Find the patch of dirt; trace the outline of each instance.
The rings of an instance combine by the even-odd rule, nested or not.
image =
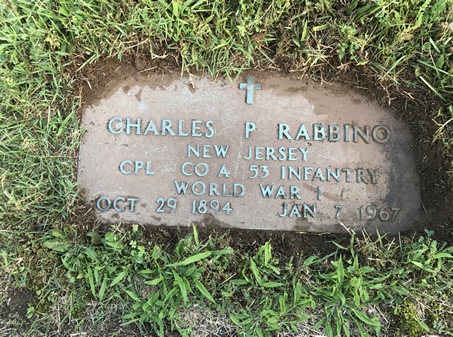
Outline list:
[[[313,70],[313,77],[319,81],[336,82],[354,89],[385,106],[394,110],[397,117],[410,124],[416,141],[414,146],[419,175],[421,179],[421,192],[422,214],[421,219],[412,230],[402,234],[409,236],[418,233],[424,234],[425,229],[434,230],[436,239],[453,244],[453,193],[448,181],[447,168],[450,164],[440,145],[431,143],[437,126],[431,121],[441,103],[428,94],[426,90],[412,88],[408,91],[405,87],[396,88],[390,84],[379,82],[374,72],[368,68],[346,67],[332,60],[331,64],[321,69]],[[121,62],[115,58],[106,58],[94,64],[90,64],[74,74],[78,77],[79,90],[82,100],[79,118],[86,104],[93,104],[106,95],[115,82],[131,78],[138,79],[148,75],[176,73],[181,74],[178,56],[160,50],[160,54],[167,56],[152,59],[148,52],[134,51],[123,55]],[[294,232],[237,230],[229,230],[232,247],[253,251],[271,239],[273,250],[277,255],[284,256],[297,255],[301,253],[305,255],[326,255],[335,250],[336,246],[330,241],[348,239],[348,235],[318,234],[303,234]],[[189,232],[192,228],[169,228],[147,226],[146,231],[149,240],[159,244],[172,246]],[[81,200],[80,208],[71,221],[84,231],[93,230],[107,231],[110,227],[97,222]],[[306,71],[297,72],[297,66],[289,64],[288,60],[279,57],[277,65],[281,65],[281,69],[269,69],[265,71],[287,73],[295,77],[307,78]],[[200,235],[206,236],[225,233],[228,229],[209,228],[201,230]],[[74,72],[82,64],[85,60],[74,60]]]
[[[223,237],[222,243],[234,249],[254,255],[266,242],[270,242],[272,249],[272,255],[280,260],[282,266],[292,257],[303,256],[325,256],[337,250],[334,241],[346,246],[350,240],[349,234],[313,233],[302,233],[282,231],[264,231],[220,228],[200,227],[196,227],[200,242],[206,240],[210,237]],[[178,242],[194,232],[191,226],[183,227],[147,226],[141,226],[147,240],[155,244],[165,247],[167,251],[172,251]],[[103,233],[111,231],[113,225],[102,224],[95,229]],[[131,231],[133,225],[123,224],[122,227],[126,230]]]
[[[75,75],[78,79],[79,90],[81,97],[81,107],[79,110],[79,117],[82,118],[81,114],[87,104],[95,104],[104,97],[108,96],[111,91],[115,89],[115,84],[129,79],[140,80],[146,79],[149,75],[180,73],[177,58],[171,54],[167,54],[167,56],[152,59],[148,56],[141,54],[134,55],[130,53],[123,55],[121,62],[116,57],[106,58],[99,62],[87,65],[79,71],[76,70],[82,65],[84,60],[73,60],[73,67]]]
[[[7,296],[6,303],[6,309],[9,315],[15,316],[21,319],[26,319],[26,316],[29,304],[32,304],[34,301],[34,295],[32,291],[25,289],[10,289]]]

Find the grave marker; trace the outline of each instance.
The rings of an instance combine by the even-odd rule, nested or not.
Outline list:
[[[343,231],[345,226],[395,232],[409,227],[417,220],[419,213],[419,182],[412,156],[411,136],[407,125],[395,119],[390,112],[352,91],[336,86],[309,85],[282,77],[270,77],[263,74],[254,78],[249,76],[246,83],[237,84],[200,78],[155,77],[141,82],[127,81],[99,102],[85,109],[82,123],[86,131],[80,149],[78,180],[86,201],[101,221],[111,223],[134,223],[175,226],[202,223],[213,226],[258,229],[333,232]],[[246,100],[242,89],[247,89]]]

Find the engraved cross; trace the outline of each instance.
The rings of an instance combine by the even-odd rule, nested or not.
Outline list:
[[[253,91],[261,89],[261,84],[259,84],[253,83],[254,79],[254,77],[252,76],[248,76],[247,79],[247,83],[240,83],[239,89],[247,89],[246,103],[249,104],[253,104]]]

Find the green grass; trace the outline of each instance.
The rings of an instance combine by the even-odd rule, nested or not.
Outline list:
[[[183,335],[189,330],[186,325],[191,313],[198,317],[215,316],[227,331],[241,335],[271,335],[315,326],[329,335],[385,335],[390,332],[416,336],[425,333],[452,334],[452,249],[429,237],[404,238],[397,244],[383,240],[358,240],[356,236],[330,256],[311,257],[302,254],[282,263],[271,253],[271,242],[253,252],[245,250],[232,251],[227,238],[214,238],[198,242],[197,235],[188,236],[174,248],[147,243],[138,230],[128,232],[118,228],[111,234],[84,234],[73,229],[85,227],[73,215],[78,209],[76,178],[77,151],[81,135],[79,115],[81,75],[86,66],[108,57],[122,58],[137,54],[157,58],[167,55],[175,57],[182,72],[202,71],[235,79],[245,69],[275,69],[314,79],[333,78],[354,72],[362,74],[359,81],[365,80],[386,92],[388,102],[406,100],[409,113],[405,115],[420,135],[420,142],[428,142],[441,158],[440,172],[453,183],[453,6],[450,0],[352,1],[228,1],[90,1],[47,1],[5,0],[0,2],[0,268],[7,277],[3,281],[8,285],[30,289],[37,299],[29,308],[29,321],[14,320],[0,313],[0,321],[10,335],[44,335],[57,331],[61,333],[92,331],[103,324],[117,327],[125,336],[152,329],[158,333],[176,331]],[[8,299],[0,293],[0,312]],[[202,335],[201,328],[195,325],[195,335]]]
[[[58,326],[51,327],[51,331],[65,330],[70,333],[94,331],[99,324],[109,325],[109,311],[115,306],[122,323],[109,333],[123,333],[132,325],[136,335],[152,331],[161,336],[177,331],[183,336],[201,327],[187,325],[186,311],[215,313],[218,317],[226,317],[224,324],[241,336],[271,336],[310,329],[331,336],[403,335],[416,336],[433,330],[441,334],[452,334],[451,299],[453,295],[452,273],[453,247],[448,248],[427,236],[417,240],[397,243],[379,237],[373,241],[368,237],[359,238],[352,233],[349,241],[337,245],[338,249],[328,256],[298,256],[281,261],[272,254],[272,245],[268,242],[253,252],[236,251],[225,245],[225,236],[210,237],[200,241],[195,226],[193,234],[180,240],[173,249],[148,242],[137,225],[130,232],[118,227],[112,232],[102,235],[92,232],[83,238],[78,236],[74,229],[68,226],[63,229],[29,235],[29,243],[6,256],[10,270],[26,278],[21,281],[36,292],[37,300],[28,309],[29,329],[36,332],[53,320],[56,313],[54,305],[58,304]],[[33,251],[35,265],[25,265],[21,258],[27,250]],[[89,322],[94,302],[97,308],[97,323]],[[195,325],[204,324],[202,318],[196,317]],[[45,282],[35,282],[36,275]]]

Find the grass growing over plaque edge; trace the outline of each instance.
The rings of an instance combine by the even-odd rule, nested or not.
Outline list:
[[[139,229],[129,232],[116,228],[109,234],[80,234],[75,228],[83,224],[67,225],[77,208],[76,168],[77,148],[82,134],[77,116],[80,107],[79,78],[86,66],[108,56],[122,58],[126,54],[149,54],[151,58],[174,57],[182,71],[202,70],[214,75],[224,74],[234,80],[242,70],[255,68],[280,70],[320,80],[330,73],[359,72],[387,92],[387,102],[403,97],[413,114],[411,122],[425,132],[425,138],[445,159],[444,170],[453,176],[451,163],[453,123],[452,3],[448,1],[350,1],[340,2],[272,1],[257,2],[241,0],[236,2],[206,1],[117,1],[30,1],[14,0],[0,3],[0,174],[0,243],[2,282],[31,290],[36,298],[28,310],[29,321],[17,322],[5,316],[0,333],[42,335],[59,332],[94,330],[110,319],[118,325],[133,320],[121,333],[126,334],[130,326],[146,329],[186,331],[182,318],[190,322],[190,313],[215,316],[229,333],[274,335],[281,331],[319,327],[324,333],[346,335],[386,334],[390,324],[400,324],[400,333],[415,336],[428,330],[443,334],[451,333],[451,269],[451,250],[429,237],[404,238],[397,244],[384,244],[382,240],[357,242],[357,237],[351,236],[352,242],[330,257],[312,257],[301,255],[300,260],[281,264],[272,259],[270,242],[257,252],[233,251],[219,238],[197,243],[195,234],[178,244],[175,250],[142,242]],[[0,306],[4,309],[9,298],[4,286],[0,294]],[[161,311],[149,312],[149,298]]]

